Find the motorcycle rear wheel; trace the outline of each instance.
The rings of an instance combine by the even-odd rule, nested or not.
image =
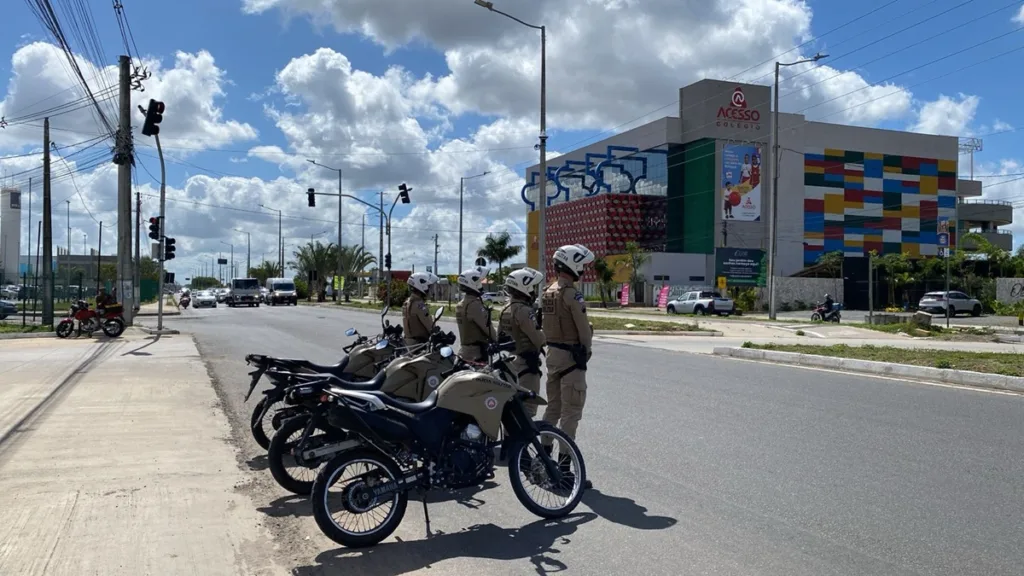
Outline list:
[[[266,418],[261,418],[266,400],[265,396],[255,406],[250,419],[250,427],[255,441],[265,450],[269,449],[271,441],[267,432],[264,427],[267,422]],[[278,409],[281,408],[281,405],[275,407],[272,405],[266,414],[271,415]]]
[[[309,420],[309,415],[299,415],[286,420],[275,433],[268,449],[268,465],[272,475],[281,487],[297,495],[309,495],[313,489],[314,481],[318,471],[324,466],[322,461],[312,468],[298,464],[294,459],[293,450],[298,449],[300,445],[301,434],[308,424]],[[312,432],[307,440],[309,444],[308,448],[321,446],[330,441],[331,432],[318,427]],[[311,476],[314,480],[307,480],[296,477],[295,471]],[[286,465],[291,465],[290,470]]]
[[[59,338],[67,338],[72,334],[74,329],[73,322],[60,322],[55,330],[56,334]]]
[[[545,519],[553,519],[565,517],[573,511],[581,501],[586,480],[586,469],[582,454],[574,441],[562,430],[543,421],[536,421],[538,443],[544,437],[558,441],[560,452],[568,448],[568,453],[556,455],[556,464],[565,459],[568,464],[563,472],[562,483],[552,488],[569,492],[564,503],[554,507],[542,505],[528,492],[524,483],[525,475],[532,481],[534,477],[543,477],[550,481],[542,461],[526,453],[532,447],[532,443],[520,444],[510,451],[508,467],[511,485],[517,498],[527,510]],[[531,470],[521,470],[524,461],[531,465]],[[566,481],[571,481],[572,486],[565,486]],[[572,471],[572,464],[575,464],[575,472]]]
[[[103,321],[102,328],[103,332],[109,337],[114,338],[119,337],[124,331],[125,327],[124,322],[117,318],[111,318]]]
[[[391,507],[384,519],[369,531],[357,533],[340,526],[331,512],[328,500],[328,489],[335,484],[346,469],[359,465],[373,466],[379,470],[378,474],[360,473],[361,478],[352,482],[334,499],[342,504],[343,511],[362,516],[378,508],[378,503],[365,492],[369,486],[367,478],[378,480],[396,481],[403,477],[401,469],[392,458],[376,450],[356,449],[337,456],[321,468],[314,483],[311,499],[315,521],[323,533],[335,542],[350,548],[356,548],[374,546],[391,535],[402,522],[408,503],[408,491],[396,492],[379,506],[390,503]]]

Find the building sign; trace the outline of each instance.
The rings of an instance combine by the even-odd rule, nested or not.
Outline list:
[[[669,297],[670,288],[668,285],[664,285],[659,289],[658,302],[658,308],[662,309],[666,309]]]
[[[630,286],[628,283],[624,283],[621,285],[620,306],[625,307],[629,305],[630,295]]]
[[[759,110],[748,108],[746,97],[741,87],[736,87],[733,92],[730,102],[727,106],[721,106],[718,110],[716,117],[716,126],[730,128],[761,130],[760,120],[761,118]]]
[[[10,194],[10,209],[21,209],[21,192],[11,191]]]
[[[764,250],[737,248],[716,248],[716,277],[725,278],[729,286],[766,286],[766,261]]]
[[[759,221],[761,213],[761,145],[728,143],[723,147],[722,158],[721,187],[722,192],[723,220]]]

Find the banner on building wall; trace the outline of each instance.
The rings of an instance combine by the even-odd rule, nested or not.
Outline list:
[[[721,180],[722,218],[727,220],[744,221],[759,221],[761,214],[761,146],[751,144],[727,144],[723,147]]]
[[[623,283],[621,287],[620,305],[624,307],[628,306],[630,297],[630,285],[627,283]]]
[[[659,291],[658,300],[658,309],[666,309],[669,297],[670,287],[667,285],[663,285]]]
[[[757,249],[727,248],[717,248],[715,256],[716,277],[725,278],[728,285],[737,286],[758,286],[762,287],[766,285],[766,264],[765,251]]]

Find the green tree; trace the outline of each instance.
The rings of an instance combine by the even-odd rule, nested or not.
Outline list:
[[[889,290],[888,305],[895,306],[901,303],[896,299],[897,289],[899,289],[899,293],[902,297],[906,286],[915,282],[913,271],[913,263],[908,253],[892,253],[876,259],[876,265],[884,271],[888,279]]]
[[[280,278],[284,276],[277,263],[278,262],[263,261],[255,267],[249,268],[248,273],[249,277],[257,279],[259,282],[260,286],[264,286],[268,278]]]
[[[203,276],[192,277],[190,281],[190,288],[193,290],[204,290],[212,287],[219,286],[219,282],[216,278]]]
[[[145,256],[139,260],[140,275],[141,279],[157,281],[159,280],[159,263],[151,257]]]
[[[116,282],[117,278],[117,269],[115,264],[109,263],[101,264],[99,269],[100,281],[101,284],[105,282]]]
[[[842,278],[842,274],[844,259],[844,255],[842,251],[832,251],[823,254],[818,258],[817,263],[821,266],[823,270],[829,277],[834,279],[834,283],[833,294],[838,294],[839,290],[839,283]]]
[[[523,246],[514,244],[509,233],[506,231],[496,235],[492,234],[488,234],[482,247],[477,252],[477,256],[498,264],[498,277],[503,279],[502,269],[503,263],[515,257],[523,251]]]
[[[299,277],[306,279],[311,271],[316,272],[317,278],[313,285],[309,287],[308,300],[314,291],[317,295],[317,302],[323,302],[326,298],[326,289],[328,276],[335,270],[338,261],[336,244],[330,243],[326,244],[316,241],[300,246],[293,254],[296,260],[288,265],[297,271]]]
[[[342,277],[345,278],[345,287],[343,292],[347,301],[353,283],[358,282],[359,276],[369,266],[376,263],[376,258],[361,245],[342,246],[341,255],[341,259]]]
[[[614,286],[614,281],[615,271],[603,257],[597,257],[593,264],[596,276],[599,293],[601,299],[602,307],[607,307],[607,301],[611,299],[611,292]]]
[[[646,280],[644,276],[640,271],[650,260],[651,256],[644,250],[640,246],[637,242],[633,241],[626,242],[626,252],[628,256],[629,276],[630,289],[633,294],[639,295],[639,291],[640,287]],[[638,302],[642,301],[642,297],[637,299]]]

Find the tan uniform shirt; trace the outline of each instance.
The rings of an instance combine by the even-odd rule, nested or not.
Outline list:
[[[500,316],[500,331],[511,337],[515,343],[515,353],[519,355],[528,352],[538,352],[546,341],[544,333],[536,327],[535,314],[530,304],[519,300],[514,300],[503,309]]]
[[[483,355],[480,344],[488,344],[496,339],[495,332],[490,322],[490,314],[478,295],[465,294],[464,298],[459,302],[456,308],[456,318],[461,345],[460,356],[470,359],[480,359]]]
[[[409,343],[416,344],[426,342],[429,338],[434,326],[434,322],[432,317],[429,312],[428,308],[422,297],[413,292],[403,304],[403,328],[405,336]]]
[[[586,315],[583,294],[576,289],[573,282],[561,278],[550,286],[544,291],[542,298],[543,314],[543,331],[548,342],[571,345],[576,344],[581,344],[589,351],[592,345],[592,332]]]

